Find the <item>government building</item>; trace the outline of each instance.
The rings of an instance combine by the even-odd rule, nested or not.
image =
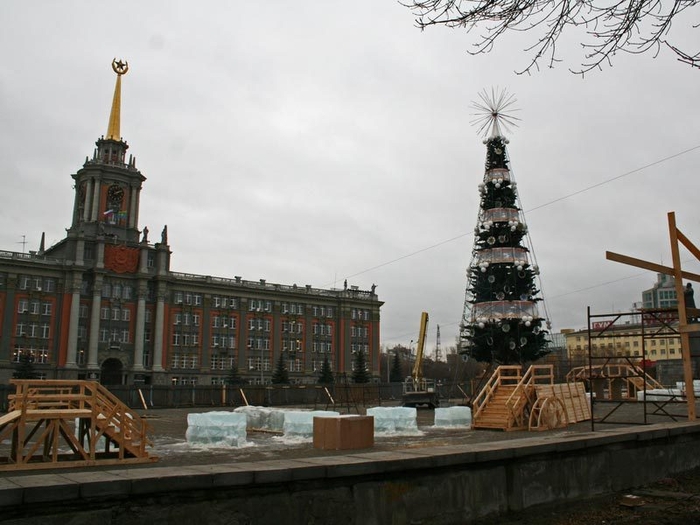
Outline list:
[[[380,306],[374,284],[369,291],[345,284],[342,289],[328,289],[245,280],[241,278],[178,273],[170,269],[171,248],[166,225],[153,240],[147,228],[139,229],[140,196],[146,178],[139,170],[120,134],[121,78],[128,70],[128,63],[114,60],[112,66],[117,76],[107,133],[98,139],[93,153],[73,176],[75,190],[72,215],[65,238],[46,249],[43,236],[38,250],[27,253],[0,250],[0,382],[7,384],[23,355],[31,356],[35,372],[42,378],[97,379],[104,384],[154,384],[197,385],[224,384],[234,368],[250,384],[269,384],[276,364],[283,360],[292,384],[315,383],[326,358],[337,377],[351,377],[356,352],[364,352],[371,377],[379,379]]]

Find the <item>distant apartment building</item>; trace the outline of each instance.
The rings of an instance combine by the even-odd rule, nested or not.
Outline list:
[[[642,292],[642,308],[646,309],[669,308],[677,307],[677,299],[675,287],[675,281],[673,276],[659,273],[657,276],[657,281],[652,288]]]

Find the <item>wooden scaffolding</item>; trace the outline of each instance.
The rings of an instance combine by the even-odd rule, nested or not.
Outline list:
[[[12,380],[11,384],[15,385],[17,391],[9,396],[9,412],[0,417],[0,470],[40,469],[154,462],[158,459],[145,449],[152,444],[147,435],[149,428],[145,421],[100,384],[92,381],[44,380]]]
[[[696,259],[700,260],[700,250],[676,227],[676,220],[674,211],[667,214],[673,267],[668,267],[608,251],[605,256],[609,260],[614,261],[674,277],[678,309],[679,329],[681,341],[686,399],[688,420],[694,421],[696,417],[695,395],[693,385],[692,355],[690,348],[690,334],[700,332],[700,323],[688,323],[689,318],[700,318],[700,311],[696,308],[687,308],[683,291],[683,279],[700,283],[700,275],[682,270],[679,244],[684,246]]]

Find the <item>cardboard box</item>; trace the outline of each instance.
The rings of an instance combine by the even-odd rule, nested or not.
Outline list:
[[[374,445],[374,416],[363,416],[348,415],[333,417],[313,417],[313,444],[314,448],[325,450],[345,450],[369,448]]]

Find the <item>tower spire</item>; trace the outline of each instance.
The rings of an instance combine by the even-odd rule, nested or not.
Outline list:
[[[107,132],[105,138],[111,140],[121,141],[120,128],[120,117],[121,95],[121,76],[127,73],[128,69],[128,62],[120,60],[118,62],[116,58],[112,62],[112,68],[117,75],[117,77]]]

